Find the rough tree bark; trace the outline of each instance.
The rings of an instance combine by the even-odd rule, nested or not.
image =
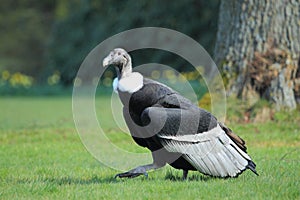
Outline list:
[[[215,61],[222,71],[227,89],[229,95],[234,95],[248,101],[251,104],[263,97],[275,103],[277,109],[284,107],[292,109],[296,108],[296,101],[300,96],[300,70],[299,66],[300,44],[300,0],[221,0],[217,38],[215,49]]]

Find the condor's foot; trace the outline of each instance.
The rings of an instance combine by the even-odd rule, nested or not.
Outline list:
[[[115,174],[115,178],[119,177],[120,178],[133,178],[137,177],[141,175],[144,175],[147,179],[148,177],[147,169],[149,169],[145,166],[140,166],[127,172],[117,174],[116,176]]]

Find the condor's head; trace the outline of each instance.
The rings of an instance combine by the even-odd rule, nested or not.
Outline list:
[[[105,67],[111,65],[115,66],[118,76],[119,80],[121,77],[125,77],[129,75],[132,71],[131,57],[130,56],[124,49],[120,48],[116,48],[109,53],[109,55],[104,58],[103,63],[103,67]]]

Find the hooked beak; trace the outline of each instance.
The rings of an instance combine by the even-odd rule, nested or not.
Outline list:
[[[110,58],[108,56],[103,59],[103,64],[102,62],[103,66],[104,67],[105,67],[111,64],[110,62]]]

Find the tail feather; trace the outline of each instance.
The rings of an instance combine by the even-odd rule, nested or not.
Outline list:
[[[230,138],[242,151],[240,151],[237,149],[236,149],[241,155],[245,156],[243,152],[247,153],[247,150],[246,145],[244,140],[232,132],[232,130],[224,125],[225,124],[219,123],[220,126]],[[259,175],[256,170],[256,165],[251,159],[248,155],[244,158],[248,160],[248,165],[245,167],[251,170],[252,172],[258,176],[260,176]]]
[[[231,129],[227,127],[223,124],[219,122],[220,127],[221,127],[234,143],[242,150],[246,153],[247,153],[247,148],[245,144],[245,141],[237,135],[233,133]]]
[[[255,167],[256,169],[256,164],[251,160],[249,160],[248,163],[247,168],[249,169],[258,176],[259,176],[259,175],[256,170]]]

